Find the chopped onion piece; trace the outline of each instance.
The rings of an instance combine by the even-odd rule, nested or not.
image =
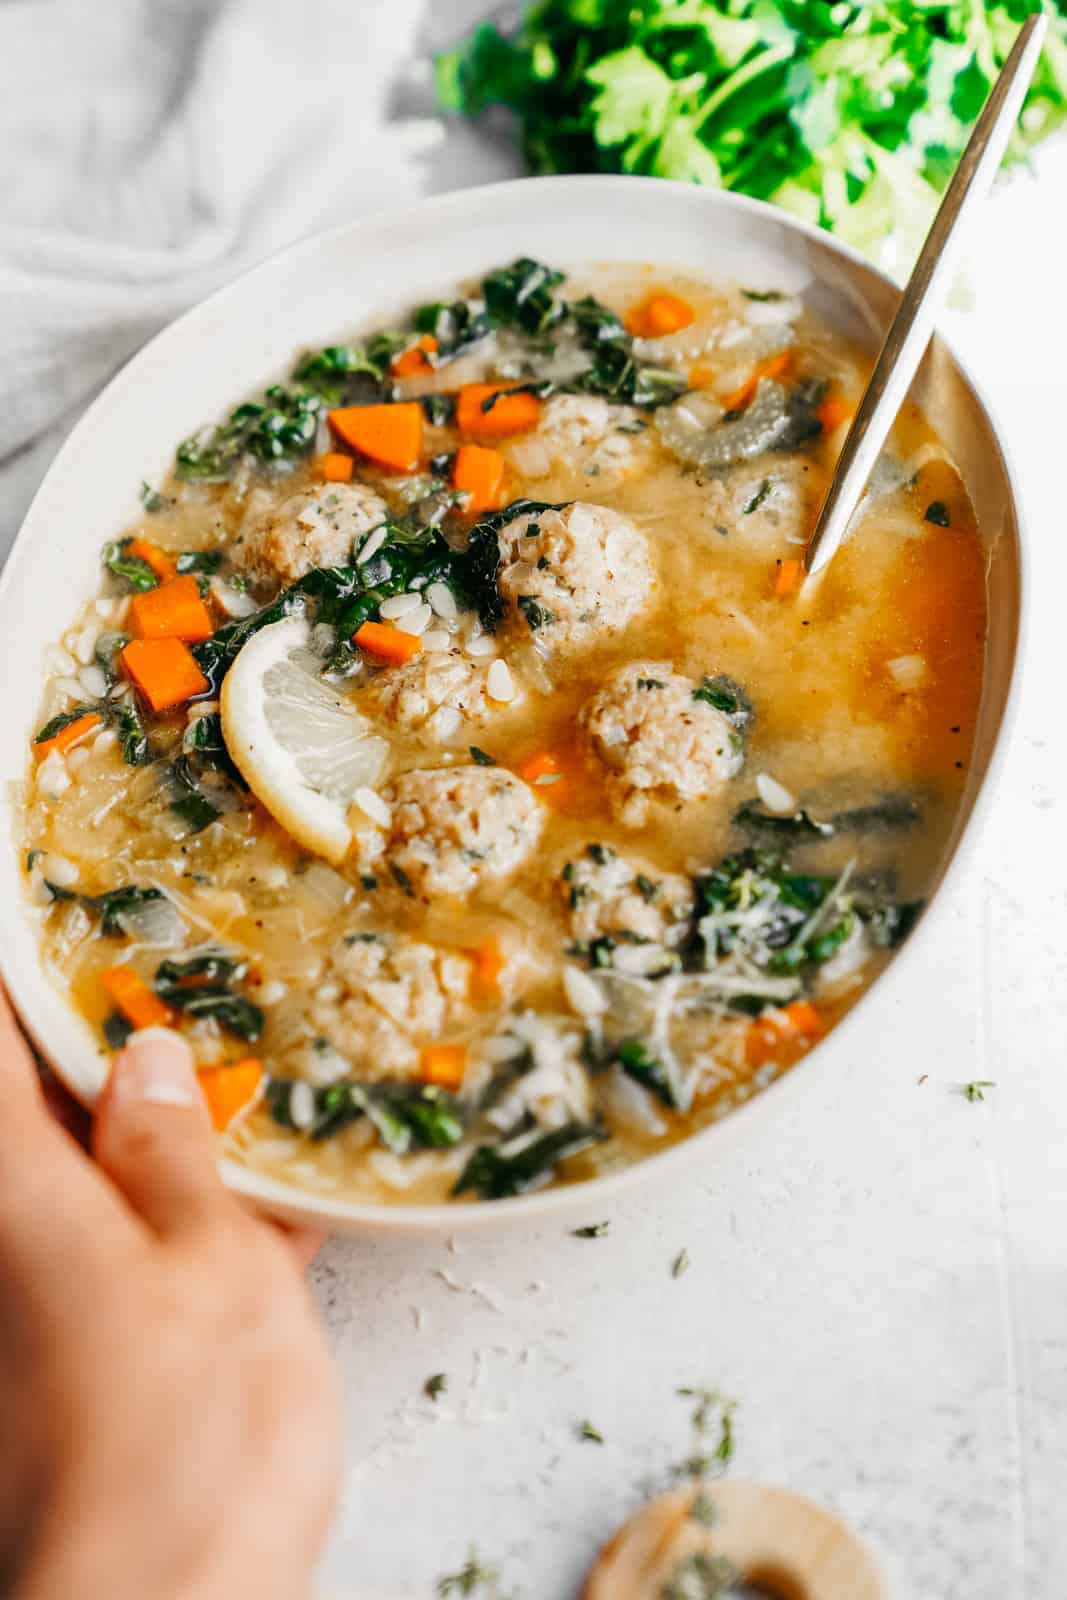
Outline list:
[[[584,1016],[594,1016],[602,1014],[607,1008],[607,999],[601,986],[587,973],[580,968],[568,964],[563,970],[562,983],[567,998],[574,1012]]]

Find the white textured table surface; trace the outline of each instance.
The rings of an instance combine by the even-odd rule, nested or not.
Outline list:
[[[973,267],[977,306],[945,324],[1000,414],[1021,475],[1030,522],[1030,606],[1025,694],[1003,782],[978,852],[902,998],[873,998],[882,1023],[877,1050],[792,1100],[788,1119],[714,1155],[707,1169],[613,1209],[608,1238],[581,1242],[557,1226],[462,1247],[332,1242],[314,1274],[347,1380],[352,1475],[326,1573],[328,1593],[421,1600],[474,1542],[533,1600],[570,1598],[595,1549],[689,1440],[678,1384],[718,1384],[739,1400],[736,1472],[797,1487],[843,1512],[877,1545],[901,1595],[923,1600],[1063,1600],[1067,1586],[1067,1178],[1067,995],[1061,980],[1067,891],[1063,838],[1067,747],[1062,670],[1067,544],[1062,488],[1067,380],[1066,319],[1044,290],[1062,257],[1067,148],[1045,154],[1037,182],[1023,174],[997,196]],[[506,173],[509,164],[473,132],[458,129],[413,176],[416,186],[452,186]],[[972,1077],[997,1080],[983,1104],[969,1104],[957,1088]],[[425,1378],[446,1371],[450,1390],[435,1407],[420,1396]],[[604,1448],[575,1440],[575,1422],[590,1417],[606,1437]],[[684,1244],[693,1265],[676,1281],[669,1264]]]
[[[473,1246],[331,1242],[314,1270],[315,1285],[346,1377],[351,1474],[324,1575],[326,1593],[341,1600],[430,1600],[437,1576],[458,1566],[473,1540],[529,1600],[569,1600],[594,1550],[690,1440],[678,1384],[716,1384],[738,1399],[736,1472],[800,1488],[840,1511],[871,1537],[908,1600],[1061,1600],[1067,1593],[1067,1293],[1067,1000],[1061,980],[1067,887],[1063,839],[1067,750],[1062,669],[1067,550],[1062,488],[1067,404],[1067,339],[1060,287],[1067,144],[1043,155],[1038,182],[1020,176],[996,198],[976,260],[977,308],[946,323],[1001,416],[1023,481],[1031,535],[1027,686],[1004,781],[976,857],[902,995],[875,998],[877,1049],[829,1077],[812,1073],[783,1116],[713,1153],[706,1168],[588,1219],[612,1218],[608,1238],[581,1242],[556,1225]],[[381,128],[382,163],[405,177],[394,199],[513,174],[515,156],[484,134],[458,127],[441,140],[409,120]],[[422,10],[422,44],[452,34],[481,7],[472,0],[395,0],[395,34],[362,42],[394,63],[413,44]],[[16,497],[45,467],[49,441],[22,461]],[[972,1077],[997,1080],[983,1104],[968,1104],[957,1087]],[[425,1378],[447,1372],[449,1393],[434,1407],[420,1395]],[[578,1420],[590,1417],[607,1440],[602,1448],[575,1439]],[[684,1245],[693,1264],[675,1281],[670,1262]]]

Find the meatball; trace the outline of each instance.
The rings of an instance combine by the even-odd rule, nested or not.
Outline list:
[[[386,830],[359,838],[360,865],[367,868],[383,857],[387,868],[404,891],[427,900],[439,896],[464,896],[510,875],[523,863],[539,839],[544,812],[530,788],[507,770],[466,765],[442,769],[409,771],[382,793],[392,812]]]
[[[436,949],[428,944],[373,934],[348,935],[332,953],[327,974],[308,1007],[311,1024],[353,1067],[360,1078],[411,1075],[418,1067],[420,1046],[469,1021],[470,963],[461,953]]]
[[[251,518],[234,541],[235,556],[254,577],[292,582],[316,568],[346,565],[368,533],[387,519],[388,509],[383,499],[368,485],[360,483],[326,484],[301,492]]]
[[[602,397],[586,395],[556,395],[544,403],[537,432],[513,447],[513,457],[524,475],[535,480],[562,469],[611,483],[631,474],[649,458],[647,425],[633,407],[612,404]]]
[[[669,663],[637,661],[615,672],[579,712],[579,726],[591,754],[607,768],[609,798],[615,813],[626,826],[639,826],[646,820],[652,799],[687,802],[705,797],[737,773],[743,763],[743,741],[729,717],[700,695],[699,687],[690,679],[674,672]]]
[[[454,649],[446,652],[423,652],[404,665],[382,671],[360,699],[360,709],[400,729],[411,731],[424,731],[445,742],[459,732],[464,722],[483,718],[492,709],[486,697],[486,669]]]
[[[551,648],[570,649],[595,641],[598,635],[625,627],[640,611],[653,589],[654,576],[646,539],[630,519],[609,508],[577,501],[563,509],[524,515],[507,524],[500,534],[501,562],[498,574],[499,592],[515,625]]]
[[[680,875],[660,872],[641,862],[625,859],[603,843],[589,844],[581,857],[566,864],[559,883],[568,910],[571,936],[582,945],[604,940],[600,964],[620,964],[602,959],[617,945],[644,950],[650,957],[649,965],[656,970],[663,970],[663,953],[683,942],[691,930],[695,894],[690,880]]]

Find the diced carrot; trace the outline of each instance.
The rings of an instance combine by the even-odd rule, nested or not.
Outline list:
[[[139,639],[179,639],[189,643],[202,641],[211,637],[214,628],[210,614],[201,596],[196,578],[189,574],[176,577],[151,590],[135,595],[129,603],[128,613],[131,630]]]
[[[130,965],[121,965],[102,971],[100,976],[102,985],[121,1014],[138,1030],[155,1026],[169,1027],[176,1021],[176,1013],[149,986],[141,976]]]
[[[148,565],[162,583],[168,581],[176,576],[177,570],[175,562],[171,555],[153,542],[138,537],[131,540],[126,549],[127,556],[142,560]]]
[[[403,664],[419,653],[422,647],[421,638],[385,624],[369,621],[361,625],[353,636],[353,642],[360,648],[390,664]]]
[[[737,411],[747,406],[753,397],[759,382],[764,378],[771,379],[781,377],[787,374],[792,364],[792,353],[787,350],[781,352],[758,365],[750,376],[736,391],[724,398],[721,403],[726,411]]]
[[[680,297],[666,292],[658,292],[652,294],[630,311],[626,319],[626,326],[629,332],[637,337],[652,338],[661,338],[679,331],[691,325],[695,319],[696,313],[691,304]]]
[[[549,752],[540,752],[526,759],[519,769],[519,776],[526,782],[532,785],[549,786],[543,780],[562,778],[562,768],[558,758]]]
[[[509,393],[507,384],[469,384],[460,389],[457,402],[456,423],[461,432],[483,438],[501,438],[528,431],[536,427],[540,417],[541,403],[538,397],[527,392]],[[485,404],[497,395],[502,396],[487,409]]]
[[[750,1065],[757,1066],[775,1058],[786,1047],[794,1048],[800,1040],[811,1042],[819,1038],[826,1029],[823,1020],[817,1009],[810,1001],[793,1001],[783,1009],[765,1014],[751,1024],[746,1039],[746,1057]]]
[[[470,952],[472,963],[472,988],[478,998],[493,1002],[500,997],[500,979],[506,964],[505,955],[498,937],[491,935]]]
[[[819,405],[816,414],[824,432],[828,434],[833,432],[846,421],[850,421],[853,414],[852,408],[840,397],[830,396]]]
[[[788,1017],[792,1028],[806,1038],[811,1039],[819,1037],[825,1030],[823,1018],[816,1007],[810,1002],[803,999],[789,1003],[784,1009],[783,1014]]]
[[[32,745],[35,759],[39,762],[55,751],[63,753],[72,748],[102,722],[101,717],[95,713],[87,713],[62,729],[53,738]]]
[[[391,364],[392,374],[397,377],[417,375],[430,369],[432,365],[428,358],[439,351],[439,341],[433,335],[422,335],[417,342],[394,358]]]
[[[688,376],[688,381],[690,388],[699,390],[710,387],[715,377],[714,370],[709,366],[699,363],[690,368]]]
[[[800,586],[803,570],[803,563],[798,559],[793,558],[781,562],[778,567],[774,585],[774,595],[779,598],[785,598],[789,596]]]
[[[158,712],[169,709],[207,691],[210,685],[184,642],[174,638],[145,640],[135,639],[125,646],[121,653],[124,669],[154,711]]]
[[[327,452],[318,460],[318,468],[320,476],[327,482],[349,482],[353,476],[354,461],[352,457],[338,452]]]
[[[453,465],[452,483],[455,490],[465,492],[468,496],[463,508],[469,515],[500,509],[505,502],[504,491],[506,464],[504,457],[495,449],[473,444],[464,444],[457,450]]]
[[[422,1081],[450,1090],[456,1090],[462,1086],[465,1074],[467,1050],[463,1044],[436,1044],[425,1048],[421,1053],[420,1066],[420,1077]]]
[[[345,443],[381,466],[397,471],[410,472],[418,466],[422,445],[424,412],[418,401],[348,407],[328,412],[328,422],[335,435]]]
[[[198,1080],[216,1130],[221,1132],[244,1110],[249,1107],[257,1095],[263,1079],[263,1064],[256,1058],[248,1057],[233,1063],[209,1067],[199,1071]]]

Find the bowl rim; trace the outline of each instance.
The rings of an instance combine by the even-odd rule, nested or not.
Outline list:
[[[893,960],[809,1057],[754,1095],[686,1137],[611,1174],[478,1204],[386,1205],[317,1193],[267,1176],[220,1154],[219,1169],[228,1187],[252,1205],[286,1221],[333,1226],[342,1231],[416,1234],[473,1232],[522,1221],[547,1221],[553,1216],[616,1201],[636,1185],[672,1175],[727,1126],[735,1133],[752,1131],[773,1106],[781,1110],[801,1083],[849,1042],[874,993],[882,991],[891,975],[910,972],[924,947],[932,912],[959,880],[975,848],[999,786],[1019,709],[1029,614],[1028,523],[1019,477],[997,411],[949,340],[937,332],[932,343],[944,351],[984,417],[1009,494],[1016,532],[1013,561],[1018,594],[1010,673],[986,768],[960,809],[965,818],[947,847],[927,912]],[[640,187],[654,194],[684,191],[693,207],[725,211],[769,222],[812,243],[877,280],[896,297],[900,287],[850,244],[774,205],[742,194],[658,178],[603,173],[517,178],[446,191],[362,216],[314,233],[272,253],[191,306],[159,330],[117,371],[85,410],[53,458],[28,507],[0,577],[0,614],[17,577],[23,537],[50,485],[119,384],[132,387],[165,347],[180,344],[198,322],[243,297],[248,287],[283,264],[298,266],[302,258],[367,225],[388,228],[455,211],[477,194],[479,205],[517,189],[548,198],[574,190],[605,199]],[[0,947],[0,974],[17,1010],[17,982],[12,983],[7,952]],[[57,1062],[53,1070],[73,1094],[86,1098]],[[30,1018],[19,1022],[45,1051]]]

